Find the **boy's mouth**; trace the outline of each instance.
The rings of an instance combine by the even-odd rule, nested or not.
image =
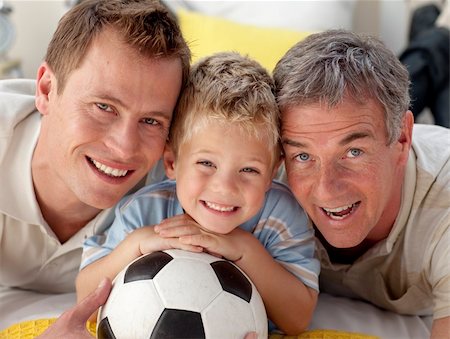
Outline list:
[[[205,206],[215,211],[222,212],[231,212],[236,210],[238,208],[234,206],[229,206],[215,203],[202,200],[204,201],[202,201]]]

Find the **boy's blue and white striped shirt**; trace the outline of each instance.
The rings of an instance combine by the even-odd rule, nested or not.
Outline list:
[[[318,277],[320,269],[320,264],[317,258],[313,229],[309,226],[306,214],[296,200],[287,186],[279,182],[274,181],[266,194],[264,205],[254,217],[239,227],[252,233],[262,244],[275,260],[296,276],[306,285],[318,291]],[[115,212],[115,220],[109,229],[102,235],[96,235],[89,238],[84,242],[81,268],[109,254],[132,230],[148,225],[155,225],[167,218],[184,213],[183,209],[177,198],[175,181],[167,180],[162,182],[144,187],[135,193],[122,199],[117,206]]]

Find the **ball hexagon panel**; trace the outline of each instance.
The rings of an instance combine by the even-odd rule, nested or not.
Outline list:
[[[250,280],[234,265],[227,261],[222,260],[211,263],[211,267],[212,267],[221,285],[224,290],[241,298],[247,302],[250,302],[252,294],[252,286]]]
[[[210,265],[204,262],[185,258],[178,258],[169,263],[153,280],[156,288],[163,303],[166,308],[176,308],[200,312],[223,290],[218,279],[211,268]]]
[[[162,269],[174,258],[166,253],[159,251],[158,252],[154,252],[143,257],[139,260],[135,261],[129,265],[125,273],[124,279],[124,283],[141,280],[149,279],[153,279],[159,272]]]
[[[142,333],[147,333],[149,338],[151,332],[164,308],[157,291],[151,280],[143,280],[121,285],[125,288],[120,288],[117,293],[108,298],[107,302],[102,309],[102,314],[106,314],[111,328],[117,338],[140,338]],[[123,326],[120,324],[132,324],[132,326]],[[120,308],[115,306],[120,304]]]
[[[116,339],[116,338],[112,329],[110,325],[108,317],[104,317],[99,323],[97,327],[97,338],[103,338]]]
[[[205,333],[207,338],[223,338],[225,332],[228,338],[244,338],[247,333],[253,331],[258,331],[253,324],[255,322],[253,313],[248,311],[249,305],[246,301],[226,292],[222,292],[202,313],[202,317],[205,328]]]
[[[161,315],[151,335],[151,339],[175,338],[196,339],[200,339],[205,338],[205,333],[201,313],[176,309],[168,309],[166,308]]]

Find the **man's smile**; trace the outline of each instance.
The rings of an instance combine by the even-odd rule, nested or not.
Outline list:
[[[341,220],[347,217],[356,210],[356,208],[360,205],[360,201],[359,200],[358,202],[348,205],[332,208],[321,207],[321,209],[325,212],[327,216],[334,220]]]
[[[129,172],[133,172],[129,170],[114,168],[106,165],[98,161],[91,158],[87,157],[88,159],[98,170],[100,172],[114,178],[118,178],[126,176]]]

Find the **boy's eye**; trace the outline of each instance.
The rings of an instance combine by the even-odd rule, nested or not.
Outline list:
[[[260,172],[256,169],[252,168],[243,168],[241,171],[245,173],[258,173]]]
[[[102,110],[105,111],[112,112],[112,108],[107,104],[101,103],[96,103],[97,107]]]
[[[145,124],[152,125],[158,125],[159,123],[158,121],[152,118],[145,118],[142,120]]]
[[[197,163],[204,166],[209,167],[214,167],[214,164],[210,161],[205,160],[201,161],[198,161]]]
[[[310,159],[310,155],[307,153],[301,153],[296,156],[296,158],[298,161],[303,162],[308,161]]]
[[[347,154],[348,157],[351,158],[357,157],[361,155],[362,153],[363,152],[359,149],[350,149]]]

